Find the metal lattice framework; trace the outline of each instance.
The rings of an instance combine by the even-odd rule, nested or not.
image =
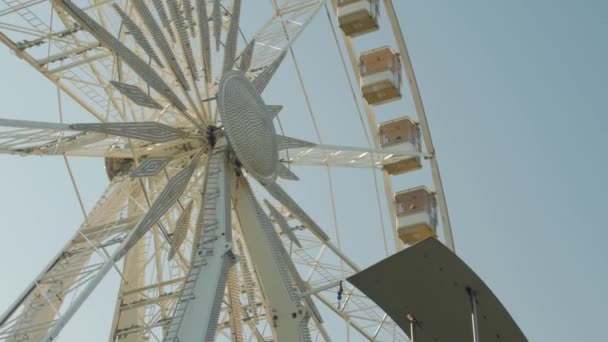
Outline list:
[[[360,269],[329,238],[325,232],[277,182],[277,178],[298,180],[288,165],[382,169],[384,165],[413,157],[435,158],[431,143],[426,141],[427,153],[397,149],[363,148],[317,144],[276,134],[273,121],[283,107],[265,104],[261,96],[298,37],[326,3],[321,0],[271,0],[276,11],[245,45],[239,47],[241,0],[118,0],[114,1],[54,0],[2,0],[0,7],[0,41],[90,113],[97,122],[69,124],[0,119],[0,154],[104,158],[111,183],[69,242],[0,317],[0,341],[53,341],[107,273],[116,271],[122,278],[109,340],[131,341],[270,340],[288,341],[331,340],[332,334],[324,323],[323,314],[335,314],[364,339],[406,341],[406,335],[367,297],[346,284],[342,303],[335,300],[336,284]],[[344,39],[353,64],[355,53],[349,38]],[[384,172],[386,194],[392,196],[390,179]],[[372,108],[366,105],[370,125],[375,128]],[[441,196],[445,227],[449,230],[444,200]],[[387,9],[395,11],[387,0]]]

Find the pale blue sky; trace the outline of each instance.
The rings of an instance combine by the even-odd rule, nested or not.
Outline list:
[[[401,21],[424,100],[443,175],[458,253],[491,287],[531,341],[604,341],[603,327],[608,305],[607,243],[608,231],[604,214],[608,189],[606,151],[608,52],[608,2],[597,0],[427,1],[399,0],[394,2]],[[0,156],[0,213],[2,217],[0,307],[2,311],[71,236],[82,219],[62,158],[50,159]],[[349,94],[324,11],[320,13],[295,47],[325,143],[365,145],[362,130]],[[364,266],[380,259],[383,255],[370,171],[335,170],[338,220],[345,251]],[[0,51],[0,117],[58,121],[55,88],[2,47]],[[286,105],[280,117],[288,135],[314,140],[313,130],[298,86],[293,65],[288,59],[264,96],[269,103]],[[99,288],[59,339],[74,342],[87,335],[91,341],[106,340],[115,299],[117,279],[114,275]],[[295,168],[302,181],[286,187],[328,231],[333,232],[324,169]],[[73,166],[88,209],[107,183],[101,160],[73,159]],[[250,35],[270,14],[269,8],[249,2],[243,10],[245,30]],[[394,46],[385,21],[381,31],[355,40],[360,51],[384,45]],[[402,101],[377,108],[379,121],[414,113],[409,95]],[[425,183],[429,184],[428,170],[394,179],[396,190]],[[87,121],[93,119],[74,105],[67,104],[68,121]]]

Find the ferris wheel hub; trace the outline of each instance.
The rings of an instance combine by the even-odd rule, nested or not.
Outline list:
[[[257,91],[243,72],[234,70],[226,73],[220,80],[217,97],[218,110],[228,142],[247,171],[258,180],[265,184],[274,182],[278,174],[278,150],[276,134],[272,120],[271,109],[265,103]]]

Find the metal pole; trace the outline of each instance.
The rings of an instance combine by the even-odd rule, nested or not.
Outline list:
[[[412,320],[410,320],[410,342],[415,342],[415,338],[414,321]]]
[[[300,294],[300,298],[306,297],[331,288],[334,287],[338,287],[342,281],[343,280],[338,280],[322,286],[305,291]]]
[[[349,342],[350,340],[350,319],[349,317],[346,321],[346,341]]]
[[[472,330],[473,338],[473,342],[480,342],[479,333],[478,313],[477,306],[477,301],[476,296],[473,290],[472,289],[467,287],[467,292],[469,296],[471,304],[471,311],[472,309],[471,316]]]
[[[407,313],[407,318],[409,322],[410,334],[410,342],[415,342],[415,327],[416,321],[414,317],[412,315],[408,314]]]

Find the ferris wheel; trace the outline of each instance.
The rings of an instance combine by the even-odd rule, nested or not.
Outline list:
[[[0,7],[0,40],[18,57],[29,64],[92,115],[90,123],[72,123],[62,122],[39,122],[0,118],[0,153],[65,158],[74,187],[79,193],[67,158],[84,156],[103,158],[110,183],[75,234],[0,316],[0,341],[48,341],[61,339],[60,333],[107,274],[117,272],[121,282],[110,332],[110,341],[269,341],[337,340],[325,319],[331,315],[346,323],[354,340],[407,341],[408,337],[380,307],[344,279],[362,270],[330,236],[329,227],[323,227],[282,185],[291,181],[308,182],[297,175],[299,166],[372,170],[378,198],[388,209],[396,250],[439,235],[451,250],[454,246],[439,170],[422,101],[392,1],[366,0],[271,0],[273,11],[264,25],[246,38],[241,27],[242,18],[255,14],[242,11],[241,0],[2,0]],[[280,124],[282,104],[265,102],[265,91],[285,60],[290,59],[301,82],[301,74],[293,46],[315,16],[325,11],[344,67],[357,108],[369,134],[369,147],[329,145],[288,136],[274,126]],[[417,118],[399,117],[377,124],[374,108],[401,98],[404,91],[411,92]],[[378,29],[380,12],[387,15],[395,39],[363,53],[356,52],[357,37]],[[422,186],[405,190],[393,189],[392,179],[420,169],[431,172],[432,189]],[[309,112],[311,98],[303,91]]]

